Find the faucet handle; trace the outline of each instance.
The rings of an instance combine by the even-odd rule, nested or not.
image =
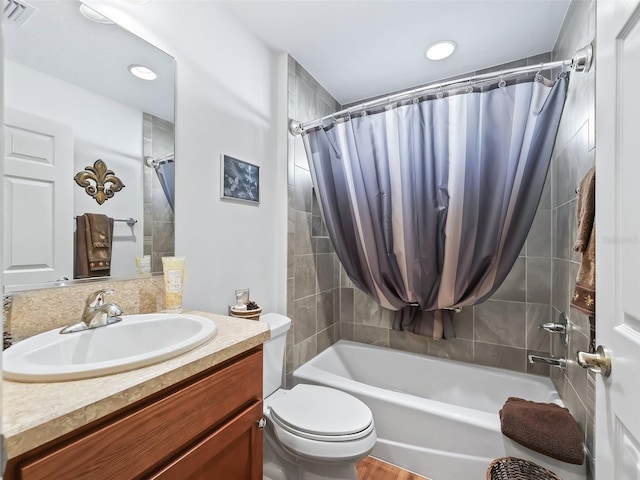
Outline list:
[[[112,289],[103,289],[98,291],[94,292],[87,297],[86,303],[88,307],[95,308],[100,308],[104,303],[104,296],[114,293]]]
[[[553,333],[562,333],[562,334],[566,333],[566,326],[560,323],[556,323],[551,322],[547,323],[544,323],[538,326],[538,329],[542,330],[542,329],[548,332]]]

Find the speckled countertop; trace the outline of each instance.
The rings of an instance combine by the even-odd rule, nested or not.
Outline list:
[[[184,311],[191,314],[204,316],[216,321],[217,331],[213,339],[191,351],[160,363],[126,372],[82,380],[50,383],[26,383],[2,381],[2,427],[5,438],[5,444],[9,458],[13,458],[124,407],[261,344],[270,337],[266,323],[239,319],[196,311]]]

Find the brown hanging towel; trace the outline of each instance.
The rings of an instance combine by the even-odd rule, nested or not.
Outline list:
[[[114,220],[104,215],[94,214],[86,214],[76,217],[76,236],[75,249],[74,278],[80,278],[110,276],[111,260],[111,252]]]
[[[571,302],[572,307],[590,316],[594,316],[596,299],[595,288],[595,167],[592,167],[580,183],[577,214],[578,224],[577,240],[574,246],[574,250],[582,254],[581,264],[578,272],[575,289]]]

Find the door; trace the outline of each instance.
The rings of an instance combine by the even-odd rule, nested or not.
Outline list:
[[[3,191],[3,251],[4,285],[27,284],[54,281],[63,277],[73,278],[73,133],[71,127],[56,121],[13,109],[4,109],[5,127]]]
[[[596,91],[596,234],[597,342],[610,350],[612,365],[611,375],[607,378],[598,374],[596,384],[596,480],[638,480],[640,473],[640,301],[640,177],[640,0],[607,0],[597,2]]]

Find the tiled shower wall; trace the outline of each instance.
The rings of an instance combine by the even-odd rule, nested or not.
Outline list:
[[[154,169],[144,164],[143,165],[144,182],[143,189],[144,211],[143,225],[144,237],[144,255],[151,255],[152,267],[152,272],[162,272],[162,256],[174,256],[175,247],[174,236],[174,213],[169,204],[164,193],[157,175]],[[144,139],[143,152],[145,159],[149,156],[159,158],[174,151],[174,124],[146,113],[143,115]]]
[[[300,137],[289,136],[289,212],[288,313],[293,320],[293,334],[288,337],[287,374],[340,338],[493,366],[548,375],[548,367],[527,364],[527,352],[550,352],[551,336],[537,327],[551,319],[551,191],[549,178],[528,239],[508,278],[491,299],[479,306],[466,308],[454,317],[457,338],[449,341],[436,341],[391,329],[393,312],[381,308],[366,295],[353,286],[340,265],[328,239],[313,193],[307,160]],[[289,118],[306,122],[341,108],[306,71],[290,57],[289,62]],[[550,54],[545,54],[489,69],[507,68],[550,61]]]
[[[292,370],[336,341],[339,337],[338,309],[339,305],[339,295],[338,263],[323,223],[313,191],[311,177],[301,137],[289,135],[288,152],[288,224],[287,313],[292,320],[292,328],[287,337],[286,368],[289,383]],[[293,58],[289,57],[288,68],[288,117],[302,122],[311,120],[339,110],[340,106],[313,77],[300,66]]]
[[[567,348],[558,339],[554,339],[551,350],[555,356],[568,358],[569,362],[567,370],[552,369],[551,377],[564,402],[576,419],[585,437],[585,442],[589,451],[593,452],[595,401],[595,384],[593,375],[577,365],[575,361],[575,351],[589,349],[589,317],[569,307],[581,256],[571,249],[576,239],[577,223],[576,217],[577,203],[576,188],[586,173],[595,164],[595,67],[590,72],[573,74],[570,81],[568,94],[556,142],[552,166],[552,313],[555,320],[561,312],[567,312],[572,325]],[[582,1],[573,0],[570,5],[566,18],[552,55],[554,60],[570,58],[576,51],[594,40],[595,34],[596,0]],[[589,457],[590,477],[593,478],[593,459]]]

